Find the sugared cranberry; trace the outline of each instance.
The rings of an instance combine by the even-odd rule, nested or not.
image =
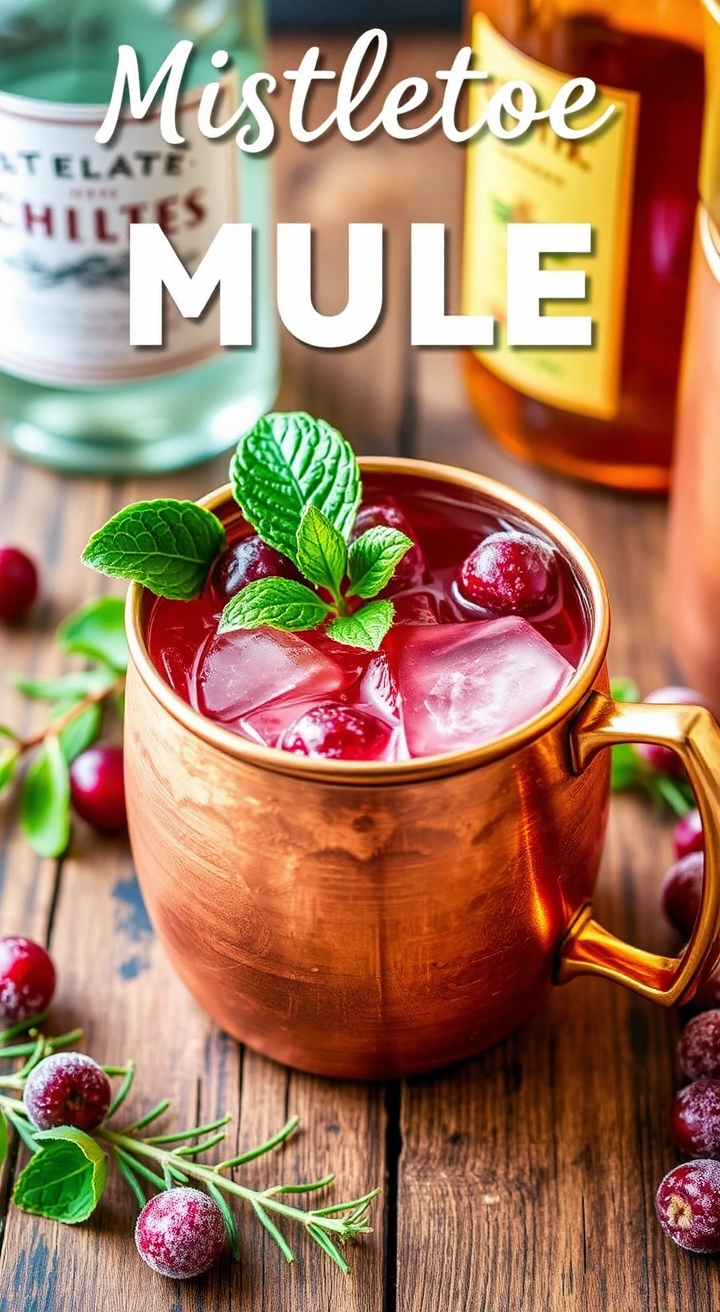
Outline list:
[[[677,821],[673,831],[673,841],[676,858],[679,859],[691,853],[704,851],[704,839],[699,811],[695,808]]]
[[[88,1133],[101,1124],[108,1112],[112,1095],[109,1079],[100,1066],[90,1057],[77,1052],[62,1052],[45,1057],[31,1072],[24,1088],[23,1101],[29,1118],[37,1128],[43,1130],[62,1125],[72,1126]]]
[[[13,621],[22,617],[31,607],[37,594],[38,586],[38,576],[35,564],[25,553],[11,546],[0,545],[0,620]]]
[[[426,563],[412,527],[399,505],[393,499],[389,498],[385,501],[361,507],[357,514],[351,537],[352,541],[370,529],[376,527],[389,527],[399,530],[413,541],[413,545],[399,562],[385,591],[390,595],[403,588],[416,587],[423,583],[427,572]]]
[[[662,1181],[656,1195],[656,1208],[659,1221],[666,1234],[680,1246],[693,1252],[708,1253],[720,1251],[720,1162],[701,1160],[681,1164],[669,1172]]]
[[[702,1077],[716,1079],[720,1078],[720,1010],[709,1010],[690,1019],[681,1037],[678,1049],[680,1064],[685,1074],[692,1080]]]
[[[685,771],[679,756],[669,748],[654,744],[638,744],[635,749],[638,754],[656,770],[679,777],[684,777]],[[707,706],[706,701],[698,691],[682,686],[666,686],[653,691],[643,700],[647,703],[668,705],[673,704]]]
[[[97,745],[89,748],[78,756],[70,766],[71,799],[76,812],[96,830],[105,834],[119,834],[127,831],[127,821],[123,767],[123,752],[121,747],[112,745]]]
[[[268,545],[257,534],[243,539],[226,549],[215,564],[212,575],[212,586],[221,601],[227,601],[249,583],[271,576],[299,579],[300,575],[290,560]]]
[[[700,904],[703,878],[704,860],[702,853],[692,852],[673,864],[666,873],[661,884],[661,904],[668,919],[677,929],[688,935],[692,932],[697,916]]]
[[[720,1080],[709,1078],[700,1078],[679,1091],[676,1095],[671,1108],[669,1125],[671,1137],[681,1152],[689,1156],[702,1157],[717,1157],[720,1152]]]
[[[139,1254],[152,1269],[162,1275],[176,1279],[188,1279],[199,1276],[208,1270],[219,1260],[225,1246],[226,1232],[222,1213],[213,1199],[200,1190],[183,1186],[170,1189],[151,1198],[140,1213],[136,1224],[135,1239]]]
[[[298,718],[284,733],[281,744],[284,750],[306,756],[350,760],[370,760],[380,758],[389,742],[392,730],[389,725],[371,715],[342,704],[329,703],[313,707]]]
[[[0,939],[0,1025],[7,1027],[36,1015],[45,1010],[53,996],[55,988],[55,972],[51,958],[42,946],[26,938],[18,936],[6,936]]]
[[[558,596],[559,578],[553,548],[534,537],[526,533],[499,532],[487,536],[464,561],[459,572],[458,591],[463,598],[498,616],[519,615],[523,616],[536,615],[548,610]]]

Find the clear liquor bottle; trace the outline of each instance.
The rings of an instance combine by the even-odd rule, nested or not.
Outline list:
[[[225,119],[237,107],[243,78],[264,66],[264,0],[7,0],[0,8],[0,430],[6,442],[20,454],[62,469],[124,474],[181,467],[230,447],[274,400],[277,382],[277,342],[270,297],[268,160],[239,150],[234,135],[211,142],[199,134],[196,113],[200,91],[207,81],[223,81]],[[253,347],[220,348],[216,304],[197,320],[184,320],[169,303],[163,348],[129,347],[128,251],[130,222],[159,222],[188,269],[196,267],[222,222],[252,222],[255,242]],[[177,41],[190,38],[195,44],[183,82],[178,123],[186,145],[170,147],[161,139],[158,115],[122,123],[107,147],[94,142],[114,84],[119,44],[131,44],[138,53],[143,92]],[[230,62],[221,74],[209,61],[219,49],[229,52]]]

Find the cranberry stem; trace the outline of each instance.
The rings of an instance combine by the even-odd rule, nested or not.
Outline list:
[[[58,736],[71,723],[88,710],[104,701],[110,696],[121,695],[125,689],[126,675],[121,675],[110,685],[90,693],[70,708],[62,715],[50,721],[39,731],[27,738],[18,740],[19,744],[19,755],[23,754],[42,743],[49,736]]]

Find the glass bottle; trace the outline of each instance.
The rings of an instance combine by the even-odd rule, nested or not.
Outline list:
[[[668,594],[671,633],[675,654],[685,679],[704,693],[716,710],[720,711],[720,195],[720,8],[706,1],[706,66],[708,89],[700,178],[701,201],[698,210],[682,365],[670,520]]]
[[[18,453],[62,469],[122,474],[169,469],[199,461],[230,446],[274,400],[277,380],[277,352],[268,260],[269,204],[267,159],[240,151],[233,136],[210,142],[197,131],[198,90],[209,80],[223,80],[225,117],[238,105],[241,80],[264,65],[264,0],[4,0],[0,12],[0,432]],[[131,348],[128,343],[128,249],[130,221],[159,221],[188,269],[196,267],[222,222],[252,222],[256,244],[254,345],[250,348],[220,348],[216,305],[197,321],[184,321],[171,304],[167,310],[164,348]],[[170,148],[160,137],[158,116],[123,124],[108,146],[93,141],[112,92],[120,43],[131,44],[138,51],[143,91],[177,41],[190,38],[195,44],[183,81],[178,124],[187,146]],[[230,53],[230,61],[221,74],[209,61],[219,48]]]
[[[557,306],[557,313],[590,313],[597,324],[593,349],[513,350],[501,345],[467,354],[467,382],[474,405],[493,436],[511,452],[561,472],[621,488],[660,492],[668,487],[675,399],[692,238],[703,97],[701,0],[493,0],[470,0],[470,25],[476,65],[502,81],[521,77],[533,84],[545,106],[562,83],[575,76],[591,77],[602,91],[588,122],[612,102],[617,110],[605,130],[579,144],[564,142],[538,126],[522,141],[502,143],[484,134],[468,148],[464,272],[464,312],[493,313],[500,321],[505,292],[505,226],[508,221],[589,222],[594,226],[594,254],[563,258],[562,267],[586,268],[589,278],[588,301]],[[481,97],[492,93],[478,83],[473,120],[481,115]],[[557,257],[546,257],[548,267],[556,266]]]

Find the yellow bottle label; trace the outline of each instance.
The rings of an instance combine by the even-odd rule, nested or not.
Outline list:
[[[607,419],[616,416],[618,403],[639,95],[623,90],[599,86],[593,105],[568,120],[577,129],[597,120],[612,103],[616,110],[597,135],[570,141],[559,138],[543,121],[518,140],[503,141],[484,131],[469,144],[467,155],[463,312],[470,315],[491,315],[497,320],[496,346],[475,352],[483,365],[519,391],[562,409]],[[594,232],[591,255],[545,255],[543,267],[586,270],[586,297],[583,301],[544,302],[544,314],[590,315],[594,322],[591,348],[513,348],[505,340],[508,222],[591,223]],[[471,122],[479,120],[496,86],[519,78],[533,86],[544,109],[569,78],[519,52],[498,34],[484,14],[474,15],[472,39],[476,67],[489,73],[488,81],[474,83],[470,98]]]

